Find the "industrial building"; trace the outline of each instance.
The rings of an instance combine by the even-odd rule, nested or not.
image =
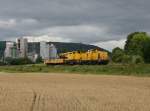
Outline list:
[[[28,51],[28,43],[27,39],[23,38],[19,38],[19,40],[18,38],[16,43],[11,41],[6,42],[5,54],[4,55],[6,59],[8,57],[13,58],[17,58],[22,57],[23,58],[27,57]]]
[[[38,55],[35,51],[31,52],[28,52],[28,40],[25,38],[20,38],[16,40],[16,42],[9,41],[5,43],[5,45],[4,58],[26,58],[26,57],[30,59],[34,62],[35,62],[38,56]]]
[[[28,51],[28,40],[25,38],[20,38],[16,40],[17,46],[17,48],[19,52],[19,57],[23,58],[27,57]]]
[[[17,58],[18,56],[18,52],[17,48],[15,44],[15,42],[6,42],[5,54],[4,54],[6,59],[8,57],[13,58]]]

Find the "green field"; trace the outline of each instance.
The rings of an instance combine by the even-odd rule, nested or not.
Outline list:
[[[112,75],[127,75],[144,76],[150,76],[150,64],[146,64],[134,65],[133,64],[129,65],[119,65],[115,64],[103,65],[76,65],[72,66],[64,65],[48,66],[41,64],[37,64],[39,65],[28,65],[10,66],[0,66],[0,72],[8,72],[15,73],[19,72],[23,73],[32,72],[36,72],[55,73],[71,73],[88,74],[95,74]]]

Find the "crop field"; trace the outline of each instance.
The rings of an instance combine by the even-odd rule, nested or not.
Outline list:
[[[66,74],[26,74],[18,74],[0,73],[0,111],[150,111],[150,78],[148,77],[117,76],[93,75]]]

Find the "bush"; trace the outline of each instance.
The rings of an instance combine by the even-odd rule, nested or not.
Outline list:
[[[5,61],[7,65],[19,65],[32,64],[32,61],[30,59],[26,58],[14,58],[16,59],[10,58],[6,58]]]
[[[131,63],[132,59],[133,58],[129,55],[123,55],[122,60],[123,65],[124,64],[128,64]]]
[[[43,62],[42,57],[38,56],[38,57],[35,62],[36,63],[42,63]]]
[[[6,65],[5,64],[5,63],[1,61],[0,62],[0,66]]]
[[[137,64],[144,63],[144,61],[142,57],[138,55],[134,55],[133,57],[132,55],[132,63]]]
[[[137,64],[144,63],[144,61],[142,57],[138,55],[124,55],[122,58],[122,63],[125,64]]]
[[[118,48],[114,48],[112,52],[112,61],[116,63],[121,63],[124,55],[126,54],[124,53],[123,49],[121,49],[117,47]]]

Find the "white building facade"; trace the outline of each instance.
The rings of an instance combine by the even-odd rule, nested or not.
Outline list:
[[[12,57],[12,48],[13,48],[15,43],[13,42],[6,42],[5,55],[4,53],[5,57],[5,58],[10,57]]]

